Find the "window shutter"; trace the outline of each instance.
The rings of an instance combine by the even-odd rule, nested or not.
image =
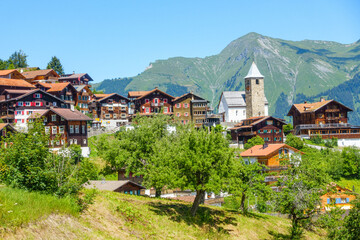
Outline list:
[[[349,203],[349,198],[346,198],[346,203]]]
[[[42,94],[40,94],[40,98],[42,98]]]
[[[40,106],[43,106],[43,102],[40,102]]]
[[[36,94],[33,94],[33,98],[36,98]]]
[[[330,204],[330,198],[327,198],[327,204]]]
[[[24,111],[22,111],[22,115],[24,115]]]

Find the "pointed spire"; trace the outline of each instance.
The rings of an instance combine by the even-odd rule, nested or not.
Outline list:
[[[253,62],[249,71],[246,77],[244,78],[263,78],[265,77],[261,74],[256,65],[255,62]]]

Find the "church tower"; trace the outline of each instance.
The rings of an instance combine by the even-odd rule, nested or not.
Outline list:
[[[249,71],[246,77],[245,78],[245,89],[246,111],[246,118],[248,118],[258,116],[265,116],[265,102],[266,100],[264,92],[264,77],[259,71],[255,63],[256,62],[253,62]]]

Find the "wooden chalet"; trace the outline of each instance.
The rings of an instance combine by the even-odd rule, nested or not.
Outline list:
[[[280,143],[282,144],[265,144],[263,145],[257,145],[250,148],[240,154],[246,163],[249,164],[257,162],[265,166],[264,171],[270,173],[265,179],[266,184],[271,184],[277,181],[277,179],[279,176],[279,172],[286,169],[287,167],[280,163],[281,159],[289,159],[293,154],[297,153],[302,154],[300,151],[286,144]]]
[[[173,114],[172,103],[172,99],[173,101],[174,97],[162,91],[157,88],[147,92],[143,95],[138,97],[134,100],[133,99],[134,114],[139,113],[140,115],[144,115],[149,116],[155,113]],[[132,92],[129,92],[129,95],[132,95]]]
[[[52,107],[68,108],[70,106],[60,99],[50,94],[39,89],[34,89],[21,94],[17,93],[16,90],[6,90],[6,92],[11,92],[13,97],[0,102],[0,117],[4,122],[11,123],[15,123],[16,129],[21,130],[27,130],[27,119],[32,113]],[[20,91],[25,91],[23,90],[17,90]]]
[[[232,140],[238,143],[244,144],[250,139],[255,136],[259,136],[264,139],[265,143],[283,143],[284,139],[283,130],[282,132],[283,127],[287,123],[282,119],[277,118],[270,116],[261,116],[259,117],[254,117],[242,120],[239,124],[237,124],[232,128],[230,129],[231,131]]]
[[[68,82],[72,84],[73,85],[89,85],[89,82],[94,80],[86,73],[74,73],[72,74],[67,74],[61,75],[61,77],[57,80],[60,82]]]
[[[77,105],[80,109],[80,112],[84,113],[89,113],[89,104],[90,104],[92,100],[93,94],[89,86],[90,85],[76,85],[75,88],[77,92],[77,102],[76,107]]]
[[[57,72],[52,69],[46,69],[42,70],[26,71],[22,72],[23,76],[24,75],[26,81],[27,81],[30,83],[44,82],[47,83],[54,83],[58,80],[60,76],[57,73]]]
[[[128,120],[129,115],[128,112],[128,107],[129,99],[120,95],[116,93],[110,94],[94,94],[94,99],[89,107],[89,111],[93,117],[97,121],[101,121],[101,126],[116,127],[125,124]]]
[[[98,181],[89,181],[88,183],[84,184],[84,187],[88,189],[95,189],[93,188],[100,190],[110,191],[128,194],[133,195],[143,195],[141,190],[143,190],[146,188],[135,182],[127,180],[117,181],[106,181],[100,180]]]
[[[74,144],[80,145],[82,149],[83,156],[87,156],[90,152],[88,146],[87,123],[93,120],[80,112],[76,110],[67,109],[63,108],[53,108],[51,109],[47,109],[35,112],[33,112],[29,118],[29,122],[31,122],[37,118],[43,118],[44,123],[45,133],[50,135],[49,147],[54,150],[58,150],[62,147],[65,147]]]
[[[11,70],[0,70],[0,78],[17,79],[22,79],[24,80],[25,78],[18,70],[14,69],[9,69]]]
[[[44,83],[40,82],[35,84],[36,87],[53,95],[59,98],[67,103],[71,105],[76,105],[77,99],[77,91],[71,84],[67,82],[63,83]]]
[[[173,112],[180,122],[184,124],[191,122],[194,122],[195,126],[199,127],[206,123],[209,109],[208,103],[210,102],[192,93],[188,93],[183,95],[172,100],[173,104]]]
[[[347,210],[351,209],[353,206],[351,203],[351,201],[355,200],[357,194],[346,188],[344,188],[334,183],[331,183],[328,187],[327,192],[328,193],[326,193],[320,197],[321,201],[321,205],[320,207],[322,212],[326,211],[330,211],[332,208],[337,207],[342,209]]]
[[[348,112],[353,110],[334,100],[327,100],[321,99],[321,102],[309,103],[305,102],[301,104],[293,104],[287,116],[292,116],[295,135],[298,135],[302,137],[309,138],[313,136],[320,135],[324,139],[329,139],[335,137],[340,139],[353,138],[360,138],[360,127],[352,125],[348,123]]]

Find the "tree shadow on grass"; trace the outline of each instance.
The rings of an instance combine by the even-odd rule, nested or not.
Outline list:
[[[278,240],[290,240],[291,238],[291,236],[287,234],[278,233],[274,231],[270,231],[272,230],[268,231],[268,232],[272,237],[273,235],[273,239]]]
[[[230,230],[224,228],[225,225],[232,225],[237,226],[236,219],[226,212],[227,211],[209,208],[204,206],[200,206],[197,211],[196,216],[193,217],[190,212],[191,205],[176,202],[172,203],[152,202],[150,204],[149,202],[150,210],[159,215],[164,216],[168,216],[170,220],[177,222],[183,222],[189,225],[195,225],[199,227],[204,228],[210,232],[216,232],[220,233],[229,234]]]

